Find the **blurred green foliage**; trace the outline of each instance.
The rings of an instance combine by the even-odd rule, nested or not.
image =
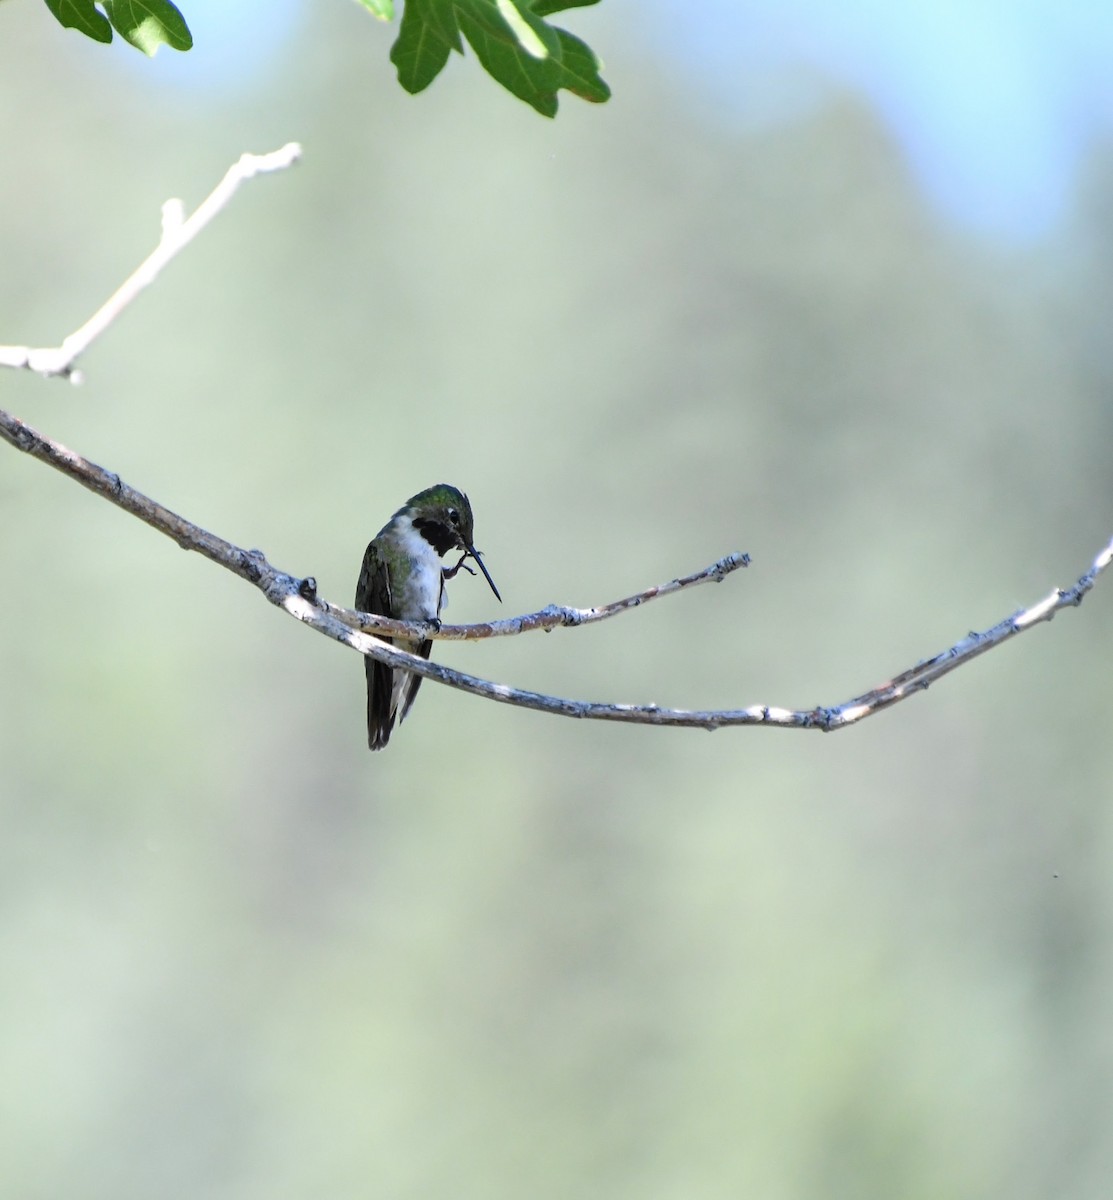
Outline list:
[[[362,664],[276,612],[244,585],[22,455],[0,449],[0,880],[0,1077],[5,1081],[0,1160],[10,1196],[252,1200],[330,1196],[497,1198],[1086,1198],[1104,1196],[1112,1173],[1113,1074],[1105,1034],[1113,988],[1107,592],[894,710],[832,738],[760,731],[659,731],[568,722],[483,703],[431,685],[384,755],[365,750]],[[696,107],[650,58],[623,63],[623,105],[542,124],[460,73],[420,107],[367,67],[366,24],[354,5],[315,11],[324,28],[257,88],[161,93],[72,46],[61,73],[57,40],[19,8],[6,13],[0,133],[9,185],[0,192],[0,338],[50,344],[80,323],[154,244],[163,199],[200,200],[239,152],[304,142],[300,167],[253,183],[86,357],[84,389],[6,373],[0,403],[202,524],[350,602],[364,544],[405,497],[443,478],[469,491],[482,547],[511,612],[610,599],[739,549],[754,555],[750,571],[597,626],[482,645],[438,646],[437,657],[479,674],[582,697],[696,705],[836,703],[1077,575],[1109,536],[1111,156],[1095,156],[1072,229],[1027,255],[967,243],[935,224],[871,112],[850,95],[793,124],[738,130]],[[451,588],[454,621],[493,615],[485,583],[460,577]]]

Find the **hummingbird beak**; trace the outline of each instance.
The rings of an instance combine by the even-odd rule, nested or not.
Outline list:
[[[465,545],[470,556],[476,561],[496,598],[501,603],[501,596],[487,568],[483,562],[479,554],[472,545]]]

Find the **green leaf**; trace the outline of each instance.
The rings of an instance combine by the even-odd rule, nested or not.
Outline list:
[[[436,0],[406,0],[398,37],[391,50],[390,57],[397,70],[399,82],[404,89],[413,94],[423,91],[442,70],[452,50],[463,51],[451,3],[438,4]],[[450,27],[445,24],[445,16],[452,22]]]
[[[611,92],[609,87],[599,74],[600,62],[587,44],[567,31],[557,28],[556,32],[560,42],[563,71],[561,86],[590,102],[602,103],[609,99]]]
[[[511,0],[496,0],[496,9],[500,23],[511,31],[521,49],[534,58],[541,59],[548,57],[556,49],[552,32],[537,17],[530,21],[527,9],[519,10]],[[496,37],[501,35],[501,28],[495,31]]]
[[[105,44],[112,42],[112,29],[108,20],[96,7],[92,0],[45,0],[48,8],[63,27],[75,29],[92,39]]]
[[[554,30],[530,11],[527,0],[449,0],[457,12],[457,20],[461,16],[471,19],[486,35],[539,60],[560,52]]]
[[[560,11],[575,7],[584,7],[596,4],[600,0],[532,0],[529,4],[530,9],[539,17],[544,17]]]
[[[420,5],[426,14],[426,18],[456,52],[463,54],[463,45],[457,23],[455,11],[456,5],[455,0],[419,0]]]
[[[374,16],[380,20],[389,21],[394,19],[394,7],[393,0],[356,0]]]
[[[181,13],[170,0],[101,0],[112,25],[125,40],[149,56],[153,56],[162,44],[176,50],[187,51],[193,46],[192,36]]]
[[[547,53],[540,57],[530,53],[522,46],[515,32],[506,22],[499,19],[492,3],[484,5],[483,0],[462,0],[457,15],[460,27],[484,69],[501,85],[546,117],[555,117],[558,107],[556,94],[557,80],[553,57]]]
[[[486,71],[503,86],[547,117],[555,116],[558,106],[557,93],[561,87],[595,103],[607,100],[611,92],[599,74],[599,62],[585,42],[545,22],[540,14],[597,2],[597,0],[406,0],[399,37],[390,53],[403,87],[414,93],[428,86],[443,68],[452,49],[462,53],[461,32]]]

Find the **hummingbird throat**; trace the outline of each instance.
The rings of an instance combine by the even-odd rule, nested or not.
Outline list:
[[[455,548],[459,548],[459,538],[456,532],[444,523],[428,518],[415,518],[412,523],[413,527],[435,551],[439,555],[443,557],[447,552]]]

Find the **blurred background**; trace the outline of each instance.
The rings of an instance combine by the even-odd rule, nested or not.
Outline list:
[[[564,18],[603,55],[615,99],[595,108],[568,96],[548,123],[458,57],[424,96],[402,94],[386,57],[394,34],[351,3],[185,3],[197,48],[151,60],[62,31],[39,2],[0,5],[0,341],[51,345],[79,325],[154,245],[164,199],[200,202],[240,152],[304,143],[296,170],[254,181],[84,359],[85,387],[0,374],[0,404],[200,524],[350,603],[365,543],[409,494],[445,479],[471,494],[480,544],[506,605],[465,575],[451,587],[453,621],[604,602],[746,549],[751,570],[594,627],[437,649],[438,659],[483,676],[575,697],[696,706],[836,704],[1078,577],[1112,533],[1113,23],[1108,6],[770,3],[674,5],[614,0]],[[300,1200],[325,1196],[663,1200],[1107,1196],[1113,1171],[1113,848],[1109,589],[899,707],[835,737],[750,729],[706,733],[573,722],[490,704],[430,684],[385,754],[366,751],[362,663],[283,616],[242,583],[25,456],[0,449],[0,1164],[10,1197]]]

